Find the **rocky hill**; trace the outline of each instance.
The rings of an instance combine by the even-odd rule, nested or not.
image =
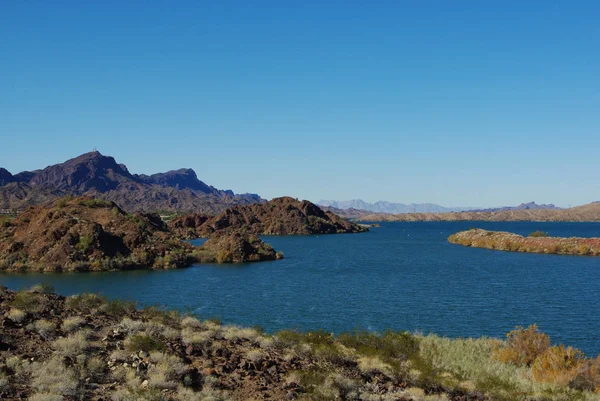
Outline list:
[[[197,248],[179,240],[168,228],[158,215],[150,213],[128,214],[112,202],[85,197],[72,199],[64,198],[48,206],[31,207],[13,220],[3,220],[0,229],[0,270],[21,271],[89,271],[140,268],[173,268],[187,266],[196,262],[240,262],[280,258],[273,249],[257,238],[244,234],[228,233],[228,237],[220,237],[203,247]]]
[[[258,195],[252,194],[235,195],[231,190],[220,190],[206,184],[198,179],[196,173],[190,169],[182,169],[151,175],[143,175],[131,174],[125,165],[117,163],[114,158],[103,155],[95,151],[43,169],[14,175],[4,169],[0,169],[0,208],[18,208],[50,202],[67,195],[100,197],[115,202],[126,211],[200,211],[213,214],[220,212],[228,207],[240,204],[250,204],[263,201]]]
[[[453,234],[447,240],[452,243],[470,247],[493,249],[505,251],[556,254],[592,256],[600,256],[600,238],[570,238],[550,237],[544,236],[544,233],[535,233],[529,237],[525,237],[513,233],[490,231],[479,229],[472,229]]]
[[[600,203],[596,202],[591,204],[565,209],[529,209],[513,210],[493,212],[465,212],[443,213],[431,213],[389,214],[373,214],[360,216],[358,220],[365,221],[471,221],[536,221],[559,222],[600,222]]]
[[[326,212],[309,201],[301,201],[288,197],[280,197],[265,203],[232,207],[213,217],[195,214],[175,218],[168,224],[171,230],[184,238],[206,237],[215,232],[230,230],[243,230],[256,235],[300,235],[319,234],[352,233],[368,231],[367,229],[344,219],[330,212]]]

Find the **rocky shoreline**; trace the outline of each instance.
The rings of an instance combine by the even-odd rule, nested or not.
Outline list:
[[[507,341],[489,339],[452,339],[389,331],[379,334],[362,331],[336,336],[322,331],[304,333],[288,330],[269,335],[257,329],[221,325],[217,322],[154,308],[137,309],[132,302],[110,301],[96,294],[83,294],[66,297],[54,294],[50,287],[38,286],[16,292],[0,287],[0,399],[42,401],[106,400],[119,401],[145,400],[162,401],[285,400],[471,401],[496,400],[598,400],[600,387],[600,360],[585,358],[579,351],[559,346],[551,347],[549,338],[534,326],[510,332]],[[569,363],[547,366],[547,361],[556,357]],[[522,343],[535,345],[524,354]]]
[[[600,256],[600,238],[579,238],[575,237],[571,238],[549,237],[525,237],[513,233],[505,232],[490,231],[481,229],[471,229],[451,235],[447,240],[451,243],[471,247],[491,249],[506,251],[569,255]]]

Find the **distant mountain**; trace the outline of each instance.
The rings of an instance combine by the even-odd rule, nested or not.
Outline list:
[[[195,172],[190,169],[183,169],[150,175],[131,174],[124,164],[118,164],[113,158],[94,151],[43,169],[13,175],[5,169],[0,168],[0,208],[20,208],[37,204],[46,203],[67,195],[79,196],[83,195],[100,197],[114,202],[127,211],[154,211],[158,210],[191,211],[213,214],[219,213],[229,207],[264,202],[257,194],[246,194],[236,195],[230,190],[219,190],[199,180]]]
[[[491,211],[472,211],[445,213],[437,213],[387,214],[375,213],[371,215],[364,215],[359,217],[359,220],[368,222],[379,221],[561,221],[584,222],[600,222],[600,203],[596,202],[590,204],[574,207],[567,209],[529,209],[523,208],[516,210]]]
[[[369,203],[359,199],[353,199],[355,200],[345,201],[323,200],[318,202],[319,205],[339,209],[354,209],[367,211],[377,213],[400,214],[407,213],[437,213],[470,210],[474,208],[460,207],[445,207],[435,204],[428,203],[416,204],[414,203],[410,204],[394,203],[386,201],[380,201],[373,203]]]
[[[559,210],[563,209],[551,204],[539,204],[539,205],[532,201],[527,203],[521,203],[520,205],[512,207],[508,206],[504,207],[493,208],[470,210],[476,212],[495,212],[517,210]]]

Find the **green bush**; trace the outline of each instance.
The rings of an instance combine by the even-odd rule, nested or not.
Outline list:
[[[75,295],[68,297],[65,302],[65,306],[69,309],[76,311],[83,314],[88,314],[97,311],[100,307],[104,306],[107,302],[106,298],[97,294],[91,293],[82,293],[84,294]]]
[[[81,235],[83,236],[80,236],[78,242],[75,247],[76,247],[76,249],[82,252],[87,252],[93,243],[93,239],[88,236],[85,235]]]
[[[15,308],[27,312],[34,313],[41,312],[44,308],[45,304],[45,300],[42,294],[29,291],[25,290],[20,290],[22,291],[17,292],[13,300],[10,305]]]
[[[154,351],[161,351],[165,349],[165,344],[158,340],[151,337],[147,335],[141,334],[137,334],[133,336],[126,339],[125,343],[126,349],[130,352],[134,352],[143,351],[147,352]]]
[[[529,237],[548,237],[549,235],[545,232],[538,230],[529,234]]]

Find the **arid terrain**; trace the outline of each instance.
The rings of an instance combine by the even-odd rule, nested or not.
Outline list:
[[[158,401],[281,400],[327,400],[434,401],[517,400],[590,401],[599,399],[600,379],[600,359],[587,358],[578,350],[561,346],[551,346],[550,338],[534,326],[513,330],[504,341],[486,338],[453,340],[432,335],[426,336],[388,331],[381,334],[359,331],[334,337],[331,333],[286,331],[268,334],[256,329],[222,325],[217,322],[154,308],[138,309],[131,302],[111,301],[94,294],[83,294],[66,297],[53,294],[52,288],[36,286],[16,293],[0,286],[0,399],[42,401],[108,400],[117,401],[148,400]]]

